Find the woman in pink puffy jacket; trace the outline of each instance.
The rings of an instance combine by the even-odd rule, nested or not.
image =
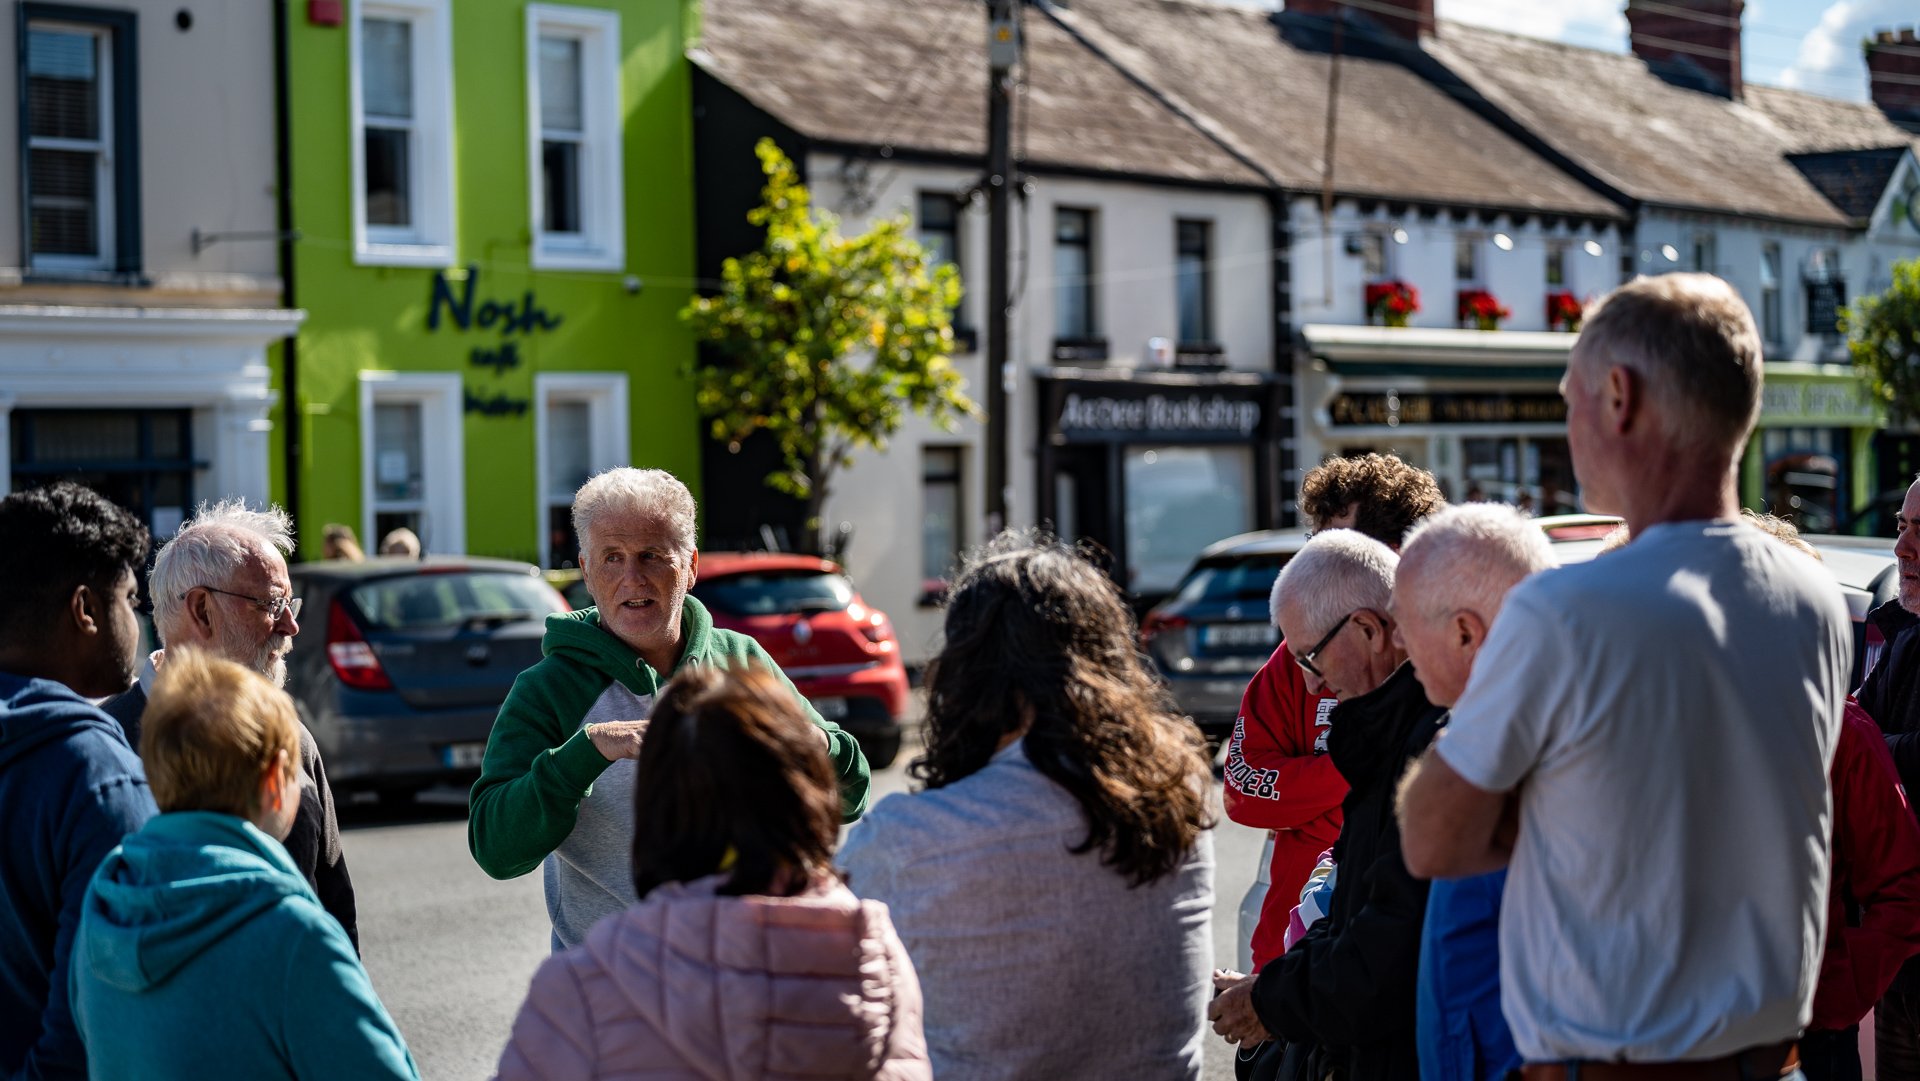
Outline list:
[[[840,817],[839,793],[826,748],[779,678],[764,670],[688,668],[669,683],[653,710],[636,769],[633,875],[639,903],[597,924],[580,946],[549,958],[537,971],[500,1061],[499,1078],[553,1081],[642,1075],[722,1081],[790,1077],[930,1081],[919,982],[883,904],[859,900],[842,884],[831,866]]]

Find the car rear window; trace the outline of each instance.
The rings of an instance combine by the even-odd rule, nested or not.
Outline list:
[[[1282,553],[1264,555],[1219,557],[1203,562],[1191,570],[1175,591],[1174,598],[1183,603],[1263,600],[1269,597],[1278,574],[1291,555]]]
[[[370,630],[416,630],[461,626],[475,621],[509,622],[521,619],[542,620],[548,614],[565,610],[564,602],[551,587],[534,577],[503,572],[436,572],[381,579],[355,586],[348,595]]]
[[[805,570],[770,570],[739,573],[699,581],[691,592],[711,610],[738,616],[752,616],[845,610],[853,600],[854,588],[843,575]]]

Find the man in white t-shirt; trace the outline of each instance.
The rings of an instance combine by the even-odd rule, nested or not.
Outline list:
[[[1808,1020],[1823,944],[1831,809],[1826,778],[1842,712],[1850,637],[1845,601],[1820,567],[1738,521],[1735,467],[1759,409],[1762,349],[1749,311],[1727,283],[1707,275],[1679,274],[1633,280],[1593,306],[1563,381],[1574,466],[1589,508],[1624,516],[1635,543],[1603,560],[1538,574],[1510,593],[1444,733],[1410,773],[1399,794],[1404,855],[1414,875],[1459,878],[1511,864],[1500,924],[1502,1005],[1530,1079],[1635,1077],[1643,1064],[1689,1062],[1688,1077],[1796,1077],[1794,1041]]]

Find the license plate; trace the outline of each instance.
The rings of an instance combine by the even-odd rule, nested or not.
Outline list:
[[[848,714],[848,701],[843,697],[826,697],[811,699],[814,709],[826,720],[837,722],[845,719]]]
[[[462,769],[467,768],[477,768],[482,765],[486,744],[482,742],[450,744],[442,750],[443,760],[448,768]]]
[[[1216,623],[1204,625],[1201,630],[1201,643],[1206,648],[1229,648],[1272,647],[1278,644],[1278,629],[1266,623]]]

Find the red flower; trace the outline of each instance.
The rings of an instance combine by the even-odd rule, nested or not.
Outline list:
[[[1562,326],[1571,331],[1578,331],[1583,318],[1583,305],[1568,291],[1554,291],[1548,293],[1546,297],[1547,324],[1551,328],[1558,328]]]
[[[1509,318],[1512,314],[1491,293],[1483,289],[1461,290],[1458,295],[1457,316],[1460,321],[1472,321],[1481,329],[1488,330],[1495,329],[1500,321]]]
[[[1365,308],[1370,315],[1404,324],[1407,318],[1420,310],[1418,292],[1412,285],[1400,281],[1388,281],[1365,285]]]

